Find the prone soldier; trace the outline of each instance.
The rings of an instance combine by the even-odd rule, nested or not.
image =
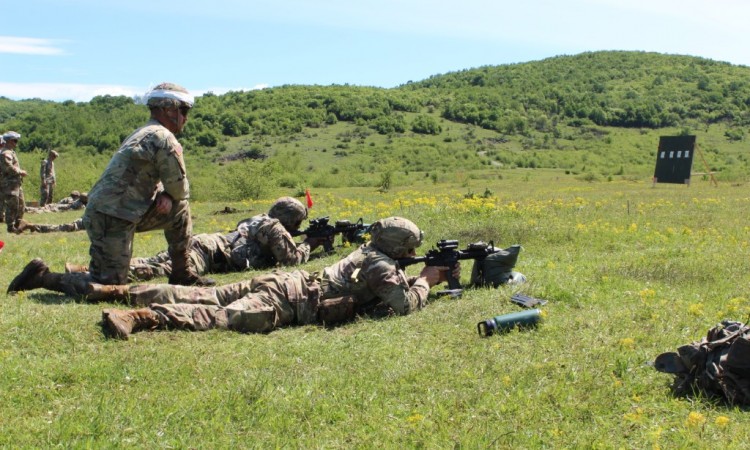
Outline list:
[[[51,273],[42,260],[34,259],[10,284],[8,293],[42,287],[82,297],[89,301],[124,301],[141,308],[133,310],[105,309],[102,314],[102,324],[106,333],[116,338],[125,339],[137,331],[173,328],[194,331],[202,331],[215,328],[243,332],[268,332],[282,326],[312,324],[333,324],[352,319],[360,310],[377,305],[383,305],[399,315],[408,314],[427,306],[430,288],[447,280],[448,267],[424,266],[419,275],[408,277],[398,263],[396,259],[416,255],[415,250],[423,242],[423,232],[412,222],[399,216],[376,221],[371,227],[371,241],[361,246],[345,258],[324,269],[320,276],[301,270],[290,272],[275,271],[246,280],[218,287],[207,288],[166,285],[107,286],[89,282],[84,284],[66,283],[59,281],[74,274]],[[451,275],[460,278],[460,265],[456,264]]]
[[[326,239],[309,237],[299,244],[294,241],[291,233],[295,232],[307,217],[307,208],[297,199],[290,197],[281,197],[273,203],[267,214],[260,214],[240,222],[236,230],[227,234],[220,233],[196,235],[190,250],[190,257],[197,274],[238,272],[253,269],[271,268],[278,265],[291,266],[302,264],[308,261],[312,250],[325,243]],[[172,269],[172,264],[167,252],[162,252],[155,256],[148,258],[138,258],[131,260],[129,275],[131,280],[147,281],[159,276],[170,276]]]

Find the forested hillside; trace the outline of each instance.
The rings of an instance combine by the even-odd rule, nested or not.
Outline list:
[[[589,121],[597,125],[619,127],[660,127],[717,123],[723,121],[739,126],[746,126],[750,121],[750,68],[695,57],[633,52],[597,52],[570,56],[562,56],[535,62],[511,65],[487,67],[432,77],[422,82],[410,84],[404,88],[423,93],[425,89],[439,94],[442,102],[439,106],[444,118],[475,124],[506,133],[523,133],[527,127],[546,128],[545,121],[564,120],[574,124]]]
[[[323,86],[298,85],[199,97],[181,140],[191,159],[222,163],[222,167],[202,164],[197,176],[222,177],[225,181],[243,177],[239,174],[254,170],[279,175],[268,179],[269,187],[247,186],[247,181],[237,179],[238,189],[251,196],[274,185],[331,184],[330,176],[343,170],[360,175],[347,178],[351,183],[389,188],[396,172],[423,172],[436,183],[445,170],[499,170],[517,167],[565,169],[570,174],[588,173],[591,178],[648,174],[659,134],[698,134],[711,168],[734,180],[747,170],[742,144],[750,121],[750,68],[694,57],[638,52],[609,51],[557,57],[526,63],[475,68],[435,76],[390,89],[343,85]],[[126,136],[148,117],[148,111],[131,98],[103,96],[84,103],[0,99],[0,128],[17,130],[24,136],[19,145],[20,152],[37,156],[52,148],[88,161],[93,174],[83,173],[81,179],[88,183]],[[258,160],[253,163],[241,162],[249,158]]]

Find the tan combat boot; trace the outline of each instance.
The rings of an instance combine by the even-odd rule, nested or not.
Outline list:
[[[21,273],[12,280],[8,288],[7,293],[12,293],[20,291],[30,290],[40,288],[44,286],[44,276],[49,273],[49,267],[45,264],[43,260],[39,258],[35,258],[25,266]]]
[[[14,232],[17,234],[20,234],[27,229],[31,229],[30,226],[31,224],[23,219],[19,219],[17,222],[17,225]]]
[[[159,328],[161,324],[158,313],[148,308],[134,310],[127,310],[105,309],[102,313],[102,325],[106,333],[111,337],[124,340],[128,340],[131,333],[143,330],[153,330]]]
[[[88,302],[99,302],[103,301],[112,302],[123,302],[130,304],[129,285],[103,285],[96,283],[91,283],[89,286],[89,290],[85,297]]]
[[[80,265],[66,262],[65,265],[65,273],[81,273],[88,272],[88,266],[86,265]]]

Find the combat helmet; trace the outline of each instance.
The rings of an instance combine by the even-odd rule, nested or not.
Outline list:
[[[179,108],[185,106],[192,109],[194,102],[194,97],[183,87],[173,83],[161,83],[155,87],[146,94],[146,104],[150,109],[157,108],[167,108],[172,107]]]
[[[282,197],[276,200],[269,210],[268,215],[270,217],[279,220],[287,231],[297,230],[302,222],[307,218],[308,212],[307,208],[299,201],[292,197]]]
[[[21,134],[17,132],[13,131],[8,131],[2,135],[3,138],[5,142],[12,140],[18,141],[21,138]]]
[[[414,223],[407,219],[399,217],[389,217],[391,218],[382,219],[374,223],[371,228],[371,242],[373,246],[387,255],[392,258],[400,258],[408,255],[412,249],[421,246],[423,239],[423,233]]]

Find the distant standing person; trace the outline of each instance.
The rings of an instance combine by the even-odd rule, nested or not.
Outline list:
[[[4,223],[5,219],[5,204],[4,197],[1,192],[0,195],[0,223]],[[2,135],[0,135],[0,154],[3,150],[5,145],[5,143],[4,139]],[[2,175],[2,171],[0,171],[0,186],[2,186],[2,179],[3,179]]]
[[[0,185],[0,193],[5,203],[5,220],[8,232],[14,232],[19,221],[23,216],[25,204],[22,187],[23,178],[27,175],[26,171],[21,169],[15,150],[21,135],[14,131],[8,131],[3,136],[5,143],[2,151],[0,154],[0,170],[2,182]]]
[[[129,266],[132,256],[134,233],[163,229],[173,267],[168,283],[184,285],[213,285],[214,281],[198,276],[192,268],[188,255],[191,246],[192,224],[189,202],[189,184],[183,157],[183,150],[175,135],[182,131],[187,121],[187,116],[195,100],[184,87],[171,83],[161,83],[145,95],[151,116],[150,121],[126,138],[112,158],[101,177],[89,192],[88,204],[83,217],[83,225],[90,239],[90,253],[89,275],[95,282],[120,285],[127,283]]]
[[[56,183],[56,178],[54,162],[60,154],[54,150],[50,150],[47,159],[42,160],[40,170],[40,199],[39,206],[43,207],[48,204],[52,203],[54,190]]]

